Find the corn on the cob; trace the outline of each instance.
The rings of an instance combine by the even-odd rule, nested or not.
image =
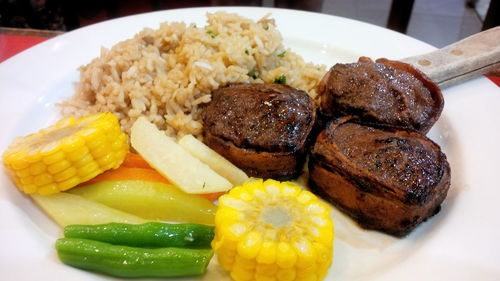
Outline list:
[[[54,125],[33,134],[16,138],[3,154],[4,164],[11,176],[16,186],[25,193],[35,193],[43,195],[51,194],[66,190],[92,178],[106,170],[119,167],[129,149],[127,136],[121,131],[118,120],[112,113],[101,113],[77,119],[70,117],[61,120]]]
[[[216,253],[220,264],[224,269],[229,271],[232,278],[237,281],[252,280],[320,280],[325,277],[332,260],[333,246],[333,226],[328,205],[318,200],[316,196],[291,182],[279,182],[272,180],[250,180],[241,186],[235,187],[227,194],[219,198],[219,205],[215,220],[216,230],[212,246]]]

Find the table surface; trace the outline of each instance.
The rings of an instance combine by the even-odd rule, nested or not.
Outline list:
[[[61,34],[64,33],[61,31],[37,30],[31,29],[9,28],[4,27],[0,27],[0,63],[9,58],[39,43]]]
[[[13,28],[0,27],[0,63],[13,56],[39,43],[61,34],[65,32],[60,31],[44,30]],[[500,73],[495,73],[495,76],[486,76],[493,82],[500,87],[500,76],[497,75]]]

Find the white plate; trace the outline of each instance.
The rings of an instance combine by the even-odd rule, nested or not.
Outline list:
[[[429,135],[440,144],[448,156],[452,171],[452,186],[439,214],[419,227],[408,238],[398,239],[374,232],[361,230],[351,221],[337,211],[333,212],[336,229],[334,263],[326,280],[500,280],[500,204],[496,203],[500,197],[500,188],[496,174],[499,170],[500,148],[500,116],[496,113],[500,107],[500,89],[484,77],[444,90],[446,102],[442,116]],[[231,8],[225,7],[172,10],[122,18],[97,24],[67,33],[42,43],[0,64],[0,151],[4,150],[14,137],[32,132],[50,124],[59,117],[54,104],[70,96],[78,76],[77,67],[87,63],[99,54],[100,46],[110,47],[117,42],[128,38],[145,27],[157,28],[161,21],[186,21],[204,25],[206,12],[220,10],[235,12],[253,19],[258,19],[271,11],[285,39],[285,45],[303,56],[306,60],[331,65],[340,61],[354,61],[361,55],[396,59],[431,51],[433,47],[412,38],[365,23],[321,14],[269,8]],[[56,239],[61,236],[61,230],[26,197],[16,190],[2,169],[0,173],[0,274],[10,280],[106,280],[111,278],[75,269],[61,264],[58,260],[53,246]],[[206,275],[195,280],[223,280],[227,278],[214,261]]]

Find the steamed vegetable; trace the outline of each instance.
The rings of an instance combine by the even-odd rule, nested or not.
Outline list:
[[[45,196],[35,194],[31,195],[32,199],[56,222],[62,227],[73,224],[101,224],[113,222],[133,223],[138,224],[147,222],[146,220],[137,216],[111,208],[100,203],[88,200],[77,195],[62,192],[56,194]]]
[[[192,135],[185,135],[179,140],[178,144],[187,151],[207,165],[216,172],[228,180],[235,186],[243,184],[248,178],[245,172],[240,169],[234,165],[222,156],[197,139]]]
[[[34,193],[46,195],[55,193],[69,189],[96,176],[106,170],[119,167],[129,149],[126,135],[122,132],[117,118],[111,113],[101,113],[78,119],[70,117],[61,120],[54,125],[33,134],[16,138],[3,154],[4,164],[13,179],[16,186],[22,191],[29,194]]]
[[[210,244],[214,236],[214,227],[205,225],[195,224],[170,224],[158,222],[149,222],[144,224],[136,224],[114,223],[95,225],[69,225],[64,228],[64,236],[67,238],[78,238],[99,241],[117,245],[122,245],[140,247],[167,247],[190,248],[210,248]]]
[[[126,167],[120,166],[119,168],[107,171],[84,183],[79,185],[82,186],[106,181],[129,180],[139,180],[153,182],[160,182],[168,184],[170,182],[155,170],[146,168],[136,168]]]
[[[244,280],[320,280],[324,278],[332,260],[333,238],[333,224],[329,214],[329,207],[310,192],[302,189],[296,184],[289,182],[282,183],[272,180],[256,180],[234,188],[230,192],[219,199],[219,207],[215,217],[216,233],[212,245],[218,257],[220,265],[226,270],[230,271],[231,276],[235,281]]]
[[[158,248],[144,248],[115,245],[97,241],[73,238],[62,238],[57,240],[56,247],[59,258],[64,263],[79,268],[99,272],[113,276],[129,278],[138,277],[173,277],[197,275],[205,273],[208,264],[213,254],[211,249]]]
[[[216,206],[208,200],[200,196],[185,193],[173,185],[155,182],[127,180],[128,181],[106,181],[93,184],[72,189],[68,192],[79,195],[87,199],[101,203],[116,209],[136,215],[147,219],[154,220],[182,222],[196,223],[213,225]]]
[[[209,201],[213,201],[218,200],[218,198],[226,193],[227,192],[217,192],[215,193],[198,194],[196,194],[203,197],[209,200]]]
[[[232,186],[230,182],[215,172],[206,165],[186,151],[171,138],[167,136],[145,118],[145,117],[141,117],[136,120],[131,129],[131,144],[148,163],[171,182],[187,193],[207,193],[220,192],[229,190]]]
[[[126,156],[121,166],[122,167],[138,168],[153,169],[139,154],[135,153],[131,153],[129,152]]]

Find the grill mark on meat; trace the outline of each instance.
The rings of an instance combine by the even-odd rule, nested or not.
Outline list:
[[[329,123],[319,135],[311,150],[309,162],[309,183],[313,191],[338,206],[355,219],[365,228],[380,230],[398,236],[405,235],[423,221],[434,214],[445,197],[450,183],[450,171],[446,157],[440,150],[439,146],[424,136],[410,129],[379,124],[360,123],[359,118],[344,117]]]
[[[279,85],[279,92],[269,88],[258,89],[254,86],[245,85],[243,86],[233,86],[222,88],[213,92],[213,104],[217,104],[217,108],[208,106],[204,111],[203,120],[205,125],[211,133],[239,147],[269,152],[294,150],[299,146],[296,142],[305,140],[308,132],[301,130],[301,127],[307,127],[312,121],[311,113],[305,113],[312,110],[311,102],[305,93],[301,96],[295,93],[286,94],[283,85]]]
[[[318,87],[318,92],[321,101],[320,106],[322,114],[328,118],[335,118],[352,115],[358,116],[365,122],[379,123],[407,127],[426,133],[438,118],[443,108],[444,100],[438,87],[422,73],[408,65],[403,63],[396,63],[386,60],[378,60],[374,62],[366,58],[362,58],[356,63],[334,65],[323,78]]]
[[[332,136],[338,149],[350,160],[360,167],[376,175],[383,184],[388,186],[396,184],[405,185],[409,200],[411,199],[413,204],[426,202],[426,196],[429,190],[436,182],[432,179],[439,178],[441,168],[434,164],[435,160],[438,156],[435,151],[430,151],[424,148],[420,139],[410,138],[406,135],[394,135],[394,132],[386,132],[377,128],[371,127],[361,126],[355,123],[347,123],[334,130]],[[368,146],[371,150],[366,150]],[[347,135],[347,139],[343,138]],[[344,132],[349,131],[349,134]]]

